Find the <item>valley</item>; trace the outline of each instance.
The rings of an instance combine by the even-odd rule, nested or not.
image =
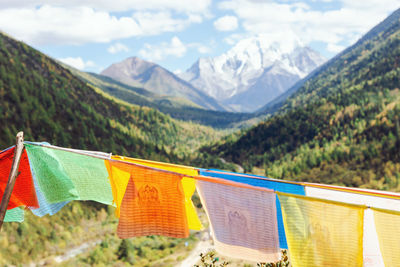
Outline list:
[[[272,42],[262,34],[244,38],[229,50],[218,56],[200,58],[186,71],[176,74],[155,63],[133,56],[113,64],[98,73],[86,72],[67,65],[0,31],[0,150],[14,144],[16,132],[23,130],[28,141],[45,141],[58,146],[108,152],[119,155],[205,168],[211,168],[264,175],[272,178],[395,191],[400,191],[400,8],[353,44],[329,60],[295,38],[283,43]],[[112,264],[116,266],[175,266],[186,259],[191,265],[195,260],[195,253],[210,245],[207,219],[197,194],[192,198],[201,219],[207,226],[203,232],[193,232],[187,239],[177,239],[160,236],[152,236],[120,240],[115,233],[118,221],[114,214],[114,207],[92,202],[71,202],[56,215],[39,218],[26,210],[24,223],[6,223],[0,235],[0,265],[17,265],[104,266]],[[248,266],[245,261],[232,261],[239,266]]]

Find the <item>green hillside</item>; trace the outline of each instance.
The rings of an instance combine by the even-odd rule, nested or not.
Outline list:
[[[397,10],[352,47],[337,56],[312,75],[295,93],[286,100],[276,115],[240,135],[231,136],[221,141],[215,146],[203,148],[203,151],[219,156],[244,166],[246,171],[251,171],[255,167],[264,169],[267,176],[281,178],[386,189],[400,190],[400,60],[400,10]]]
[[[0,150],[14,144],[16,133],[21,130],[25,132],[25,140],[36,141],[47,141],[55,145],[83,149],[96,150],[131,156],[177,163],[190,163],[194,157],[199,164],[207,164],[214,161],[222,164],[213,157],[203,158],[195,156],[197,148],[201,145],[220,138],[225,132],[189,122],[178,121],[152,108],[133,105],[114,98],[97,88],[88,85],[52,59],[23,43],[19,42],[1,33],[0,35]],[[143,266],[176,252],[189,250],[196,239],[193,235],[188,239],[174,239],[162,237],[144,237],[123,243],[116,235],[117,220],[114,215],[113,208],[91,202],[74,202],[69,204],[54,216],[36,217],[27,210],[25,223],[5,223],[0,234],[0,265],[11,264],[15,266],[32,262],[50,265],[56,264],[54,257],[86,242],[100,241],[92,255],[75,264],[89,266],[95,264],[113,262],[117,264],[134,263]],[[126,248],[141,247],[143,252],[136,251],[126,254]],[[185,247],[185,242],[189,242],[189,246]]]
[[[134,87],[128,85],[117,81],[105,76],[92,73],[86,73],[75,69],[69,68],[73,74],[89,84],[100,89],[110,95],[135,105],[150,107],[179,120],[188,121],[217,128],[233,128],[247,126],[262,119],[265,116],[246,113],[238,113],[219,111],[208,110],[203,108],[188,100],[181,98],[165,96],[161,96],[153,93],[142,88]]]

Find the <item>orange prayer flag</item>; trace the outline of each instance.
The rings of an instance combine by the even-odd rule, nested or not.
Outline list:
[[[200,230],[203,228],[201,223],[197,215],[195,206],[192,201],[192,197],[196,189],[195,184],[195,180],[191,178],[187,177],[183,177],[181,180],[185,196],[185,203],[186,213],[188,221],[189,229],[194,230]],[[164,170],[174,172],[180,174],[191,176],[198,176],[198,170],[192,167],[167,163],[126,157],[114,155],[112,159],[134,163],[146,166]],[[109,173],[113,172],[115,176],[119,176],[120,182],[120,186],[117,190],[117,185],[114,185],[114,191],[125,191],[126,186],[130,176],[123,173],[113,170],[106,164]],[[117,217],[119,217],[119,210],[120,202],[115,198],[117,206],[116,213]],[[126,183],[123,183],[125,179]]]
[[[139,236],[156,235],[161,235],[178,238],[184,238],[189,236],[189,231],[185,207],[185,198],[181,182],[182,177],[180,175],[121,162],[109,161],[110,166],[131,174],[122,201],[120,209],[120,218],[118,226],[117,233],[120,238],[127,238]]]
[[[21,156],[19,167],[20,174],[17,176],[7,209],[12,209],[21,206],[27,206],[33,208],[37,208],[39,207],[36,195],[29,163],[27,154],[25,149]],[[2,198],[7,184],[12,165],[13,158],[15,147],[1,152],[0,153],[0,199]]]

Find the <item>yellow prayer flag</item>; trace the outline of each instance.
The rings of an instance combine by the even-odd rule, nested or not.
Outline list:
[[[400,227],[399,229],[400,221],[400,212],[396,211],[392,211],[380,209],[372,208],[374,212],[374,216],[376,229],[378,236],[380,248],[383,259],[385,266],[398,266],[400,263]]]
[[[363,266],[363,218],[365,206],[344,204],[337,202],[302,196],[282,193],[278,193],[279,198],[281,205],[286,235],[291,261],[293,267],[302,266]]]
[[[130,177],[130,173],[122,170],[111,165],[109,161],[105,159],[105,165],[109,174],[109,178],[111,186],[113,197],[113,201],[116,207],[115,214],[115,215],[118,219],[120,216],[120,209],[121,205]]]
[[[195,180],[187,177],[183,177],[182,182],[182,186],[184,191],[185,199],[185,206],[187,217],[189,229],[194,230],[202,230],[202,225],[197,215],[196,210],[191,199],[196,189],[195,184]],[[185,175],[192,176],[197,176],[198,172],[196,168],[185,166],[172,164],[132,158],[114,155],[112,159],[135,163],[146,166],[160,169],[174,172]],[[121,192],[113,197],[117,201],[117,209],[116,214],[119,218],[119,208],[129,180],[129,173],[125,173],[120,171],[115,171],[112,173],[118,177],[114,180],[118,181],[116,185],[112,185],[113,191]],[[122,197],[119,198],[119,196],[122,192]]]

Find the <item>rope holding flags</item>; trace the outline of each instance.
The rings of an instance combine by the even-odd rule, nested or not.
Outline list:
[[[400,261],[398,254],[400,241],[400,194],[373,190],[279,180],[260,176],[216,170],[199,169],[192,167],[112,155],[108,153],[58,147],[43,143],[25,142],[20,153],[19,167],[15,165],[16,146],[0,151],[0,197],[5,198],[10,174],[19,172],[8,203],[2,201],[4,222],[22,222],[24,218],[24,207],[37,216],[53,215],[71,200],[90,200],[116,207],[116,215],[119,219],[117,234],[121,238],[151,235],[161,235],[179,238],[187,237],[190,230],[201,230],[202,226],[191,198],[197,189],[202,204],[206,212],[216,249],[223,255],[259,262],[274,262],[280,259],[280,249],[289,249],[292,266],[391,266]]]

